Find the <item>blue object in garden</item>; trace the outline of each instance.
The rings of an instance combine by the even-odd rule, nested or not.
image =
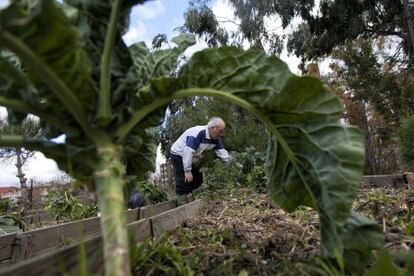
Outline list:
[[[145,198],[143,193],[139,192],[134,192],[130,198],[128,202],[128,207],[129,209],[133,209],[144,206],[145,204]]]

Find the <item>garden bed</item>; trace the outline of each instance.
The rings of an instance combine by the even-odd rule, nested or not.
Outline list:
[[[133,260],[137,275],[156,275],[163,273],[181,274],[192,271],[197,275],[243,275],[244,271],[251,275],[280,275],[329,274],[323,267],[322,260],[318,257],[319,249],[319,221],[317,213],[307,208],[301,208],[290,214],[275,206],[266,194],[259,194],[247,189],[240,189],[235,193],[220,197],[211,198],[198,217],[188,222],[180,230],[165,236],[158,240],[148,241],[140,245]],[[412,215],[410,204],[412,191],[405,188],[398,189],[392,188],[375,188],[371,189],[361,189],[353,208],[376,220],[384,230],[386,239],[386,248],[395,256],[412,251],[412,236],[406,234]]]

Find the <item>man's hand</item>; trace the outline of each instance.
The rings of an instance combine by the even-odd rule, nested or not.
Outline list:
[[[185,182],[189,183],[193,181],[193,176],[191,170],[190,172],[186,172],[185,175]]]

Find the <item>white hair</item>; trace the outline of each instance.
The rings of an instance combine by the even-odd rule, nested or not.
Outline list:
[[[220,126],[220,125],[224,127],[225,126],[225,122],[219,117],[213,117],[209,120],[208,124],[208,128],[217,127],[215,126]]]

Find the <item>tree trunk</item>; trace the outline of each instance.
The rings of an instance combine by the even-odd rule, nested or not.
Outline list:
[[[408,51],[410,59],[410,64],[412,68],[414,66],[413,62],[414,42],[414,27],[412,15],[410,13],[410,8],[408,2],[408,0],[402,0],[404,9],[404,14],[406,19],[407,25],[407,31],[409,39],[409,47]]]
[[[33,179],[31,179],[30,182],[30,188],[28,194],[28,201],[31,206],[33,205]]]
[[[27,202],[27,188],[26,184],[27,178],[23,177],[26,175],[23,172],[22,168],[23,164],[21,148],[16,148],[16,156],[17,160],[15,165],[17,168],[17,173],[16,177],[18,177],[20,182],[21,190],[21,201],[23,202]]]
[[[374,153],[372,149],[372,141],[371,132],[369,126],[366,109],[365,107],[365,103],[361,103],[362,109],[362,126],[364,134],[365,142],[365,151],[366,155],[365,166],[367,173],[371,175],[376,173],[375,166],[375,162]]]
[[[122,178],[125,168],[121,161],[121,148],[111,144],[98,147],[98,154],[100,158],[95,174],[95,178],[98,197],[98,205],[101,216],[101,227],[103,235],[105,270],[105,275],[131,275],[130,267],[129,251],[126,226],[125,207],[123,193],[124,180]]]

